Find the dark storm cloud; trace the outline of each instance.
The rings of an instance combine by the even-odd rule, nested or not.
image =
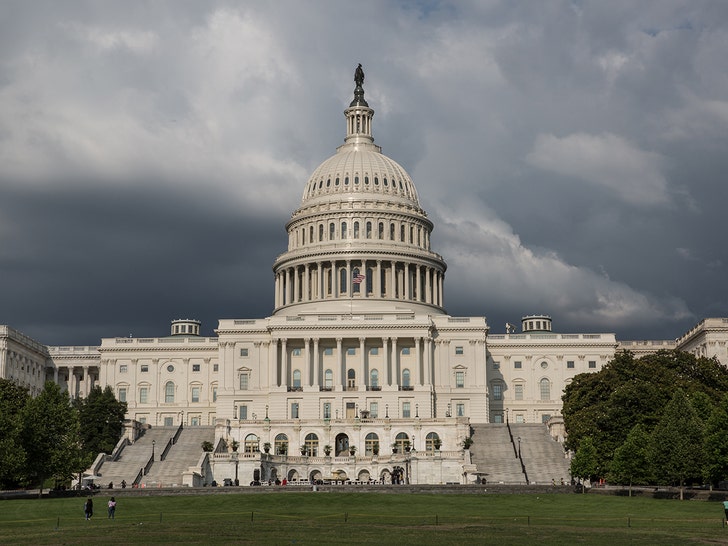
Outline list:
[[[423,205],[435,223],[432,247],[447,259],[446,307],[454,315],[485,315],[496,333],[525,314],[550,313],[558,331],[614,331],[622,338],[674,338],[704,316],[728,316],[728,296],[723,288],[728,260],[723,226],[728,140],[728,79],[723,68],[728,51],[728,6],[723,3],[666,1],[648,2],[370,2],[272,3],[202,2],[110,3],[86,2],[5,2],[0,21],[0,276],[4,289],[0,320],[49,344],[93,344],[110,335],[166,335],[170,318],[198,317],[210,335],[218,318],[269,316],[273,302],[272,262],[287,244],[284,224],[298,204],[309,173],[343,142],[343,110],[351,99],[353,66],[364,64],[366,98],[375,111],[374,132],[377,143],[412,174]]]

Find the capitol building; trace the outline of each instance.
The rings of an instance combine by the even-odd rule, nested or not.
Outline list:
[[[103,338],[98,346],[47,346],[7,326],[0,326],[0,376],[38,393],[46,380],[56,381],[74,397],[84,397],[93,386],[109,386],[128,407],[128,443],[143,442],[144,432],[176,428],[205,430],[215,449],[210,453],[199,452],[178,483],[197,485],[234,474],[243,483],[280,478],[307,480],[334,477],[366,481],[388,478],[407,462],[407,479],[413,483],[466,483],[479,474],[464,445],[478,425],[538,424],[555,440],[562,440],[561,394],[576,374],[598,371],[623,349],[642,355],[661,349],[681,349],[728,363],[728,318],[708,318],[675,340],[618,341],[613,333],[559,333],[549,315],[524,316],[518,326],[507,325],[505,333],[491,333],[485,316],[457,317],[445,312],[446,262],[431,246],[433,224],[421,206],[414,182],[402,166],[382,153],[373,136],[374,111],[365,100],[362,72],[358,71],[353,99],[345,112],[345,139],[332,156],[319,164],[303,187],[301,202],[286,224],[288,247],[273,263],[275,305],[269,318],[220,319],[214,337],[203,337],[199,320],[173,319],[168,337]]]

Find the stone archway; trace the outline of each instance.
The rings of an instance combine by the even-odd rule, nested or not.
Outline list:
[[[366,482],[370,481],[371,477],[369,470],[365,469],[363,469],[358,473],[357,480],[362,482]]]
[[[335,441],[335,456],[338,456],[342,454],[345,456],[348,455],[349,447],[349,439],[348,435],[344,433],[341,433],[336,436]]]
[[[315,483],[323,479],[323,476],[320,470],[312,470],[309,475],[309,480],[314,483]]]
[[[295,469],[290,469],[287,476],[287,481],[292,482],[290,481],[298,480],[299,478],[299,474],[297,470]]]

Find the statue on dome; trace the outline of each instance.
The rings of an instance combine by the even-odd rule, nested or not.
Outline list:
[[[358,87],[362,87],[365,78],[363,69],[361,63],[359,63],[357,68],[355,69],[354,80],[357,86]]]

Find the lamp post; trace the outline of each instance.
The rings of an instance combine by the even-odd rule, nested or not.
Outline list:
[[[239,462],[238,457],[238,452],[234,451],[232,454],[232,458],[235,464],[235,485],[237,486],[239,485],[238,474],[238,466]]]
[[[268,414],[269,406],[266,404],[265,408],[266,412],[265,419],[268,420],[269,418]]]
[[[416,416],[414,417],[419,418],[419,414],[418,407],[419,409],[419,404],[416,404]]]
[[[154,460],[155,454],[155,440],[152,440],[152,460]]]
[[[385,418],[389,419],[388,408],[388,404],[385,404]]]
[[[518,457],[520,460],[521,456],[521,438],[520,435],[517,439],[518,443]]]

